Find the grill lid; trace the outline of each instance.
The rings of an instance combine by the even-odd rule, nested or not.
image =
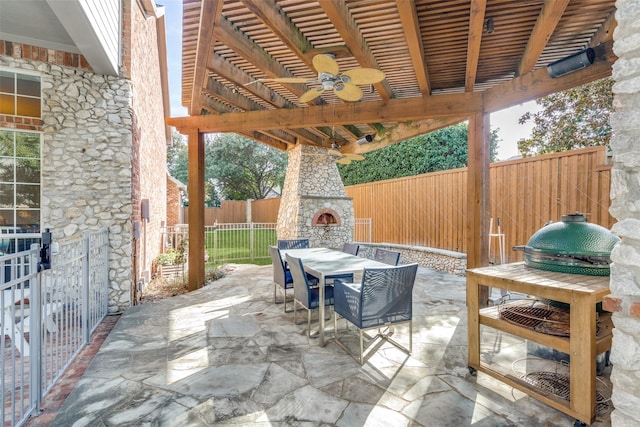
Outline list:
[[[548,224],[544,226],[531,236],[525,248],[526,252],[551,254],[556,255],[569,255],[580,258],[599,257],[609,257],[614,246],[620,239],[612,234],[609,230],[596,224],[589,223],[583,214],[577,213],[562,216],[562,221]]]
[[[573,214],[563,215],[561,222],[549,223],[532,235],[525,246],[514,247],[514,250],[524,250],[525,265],[539,269],[578,274],[609,275],[610,254],[613,248],[620,239],[605,228],[596,224],[588,223],[586,216],[577,212]]]

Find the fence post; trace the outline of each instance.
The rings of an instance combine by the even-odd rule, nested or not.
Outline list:
[[[29,273],[35,272],[34,277],[30,282],[30,308],[31,312],[29,318],[30,335],[29,339],[30,355],[30,382],[32,415],[39,414],[42,397],[42,324],[41,308],[42,306],[41,299],[41,283],[43,272],[38,272],[40,245],[36,243],[32,243],[29,255]],[[28,272],[23,270],[22,275]]]
[[[89,270],[90,264],[89,260],[90,254],[90,238],[91,234],[87,229],[83,236],[83,246],[82,279],[82,299],[83,303],[81,304],[82,310],[82,331],[84,344],[88,344],[90,340],[89,305],[90,304],[89,297],[89,276],[90,278]]]

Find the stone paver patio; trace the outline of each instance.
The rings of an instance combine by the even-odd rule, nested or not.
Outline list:
[[[465,279],[420,268],[414,291],[414,346],[412,355],[408,356],[388,343],[380,344],[362,367],[332,341],[320,348],[316,338],[307,339],[306,314],[298,316],[299,325],[292,323],[293,313],[284,313],[282,304],[273,305],[272,266],[234,265],[227,276],[195,292],[130,308],[119,320],[52,424],[68,426],[91,425],[129,425],[206,426],[210,425],[307,426],[325,425],[350,426],[571,426],[573,419],[485,375],[469,376],[467,367]],[[396,339],[406,341],[408,328],[397,328]],[[610,426],[609,417],[606,413],[594,426]],[[326,323],[328,337],[333,335],[333,320]],[[510,342],[505,338],[501,344],[507,349]]]

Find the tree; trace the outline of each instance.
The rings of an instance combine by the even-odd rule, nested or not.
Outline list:
[[[240,200],[265,198],[271,191],[282,187],[286,170],[287,158],[286,153],[232,133],[209,135],[205,136],[205,205],[210,206],[219,206],[221,200]],[[167,161],[170,174],[184,184],[188,184],[188,146],[186,141],[179,133],[174,133],[172,137],[173,143],[167,152]]]
[[[210,177],[224,200],[263,199],[275,189],[280,189],[283,184],[286,171],[287,157],[284,152],[233,133],[210,135],[205,140],[205,160],[206,176]]]
[[[467,165],[468,140],[468,123],[461,123],[407,140],[366,154],[366,160],[338,166],[344,185],[350,185],[389,179],[463,167]],[[491,131],[491,150],[490,157],[492,161],[496,159],[498,143],[497,129]]]
[[[531,138],[520,140],[517,148],[524,157],[570,150],[579,148],[609,144],[611,133],[609,118],[613,108],[613,95],[612,91],[613,79],[605,78],[595,82],[552,94],[535,101],[543,108],[533,116],[529,113],[524,114],[519,120],[519,124],[523,124],[532,119],[534,124]]]

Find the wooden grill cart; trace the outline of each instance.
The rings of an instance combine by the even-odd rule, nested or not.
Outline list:
[[[476,370],[487,374],[587,424],[594,422],[596,417],[596,356],[610,349],[612,336],[610,313],[597,313],[596,306],[609,292],[609,277],[550,272],[527,267],[522,262],[471,269],[467,273],[468,339],[468,360],[469,370],[473,374]],[[532,385],[508,370],[481,361],[480,324],[568,354],[570,358],[569,373],[569,399],[565,400]],[[500,316],[500,310],[498,306],[488,307],[488,287],[505,289],[512,292],[567,304],[569,308],[569,336],[565,337],[543,333],[511,322]],[[596,335],[597,317],[600,326]]]

